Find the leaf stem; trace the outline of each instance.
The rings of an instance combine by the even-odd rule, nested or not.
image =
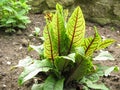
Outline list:
[[[74,70],[72,70],[70,74],[71,74],[67,79],[65,85],[69,85],[68,84],[71,80],[71,79],[76,71],[79,67],[81,64],[83,60],[83,58],[79,63]]]

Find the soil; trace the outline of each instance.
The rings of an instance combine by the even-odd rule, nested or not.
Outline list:
[[[41,42],[38,38],[32,37],[30,37],[30,34],[32,34],[34,30],[34,27],[38,27],[41,29],[40,36],[42,35],[42,31],[45,24],[44,16],[42,15],[36,14],[38,15],[30,15],[31,22],[27,27],[27,29],[22,31],[20,30],[13,34],[7,34],[2,31],[0,31],[0,90],[30,90],[31,83],[29,82],[28,82],[24,85],[22,87],[18,86],[17,79],[20,74],[22,71],[22,69],[18,68],[14,70],[11,70],[12,67],[18,64],[19,60],[23,59],[27,56],[29,55],[35,58],[39,57],[37,53],[33,51],[34,52],[29,52],[28,53],[27,48],[29,44],[36,45],[40,45],[41,43]],[[100,61],[96,63],[102,63],[100,64],[110,66],[114,66],[116,65],[120,67],[120,47],[118,47],[118,44],[120,44],[120,31],[118,28],[114,28],[110,26],[107,26],[101,27],[97,25],[99,33],[104,37],[108,38],[112,38],[116,40],[116,42],[110,46],[110,47],[105,50],[107,50],[110,52],[111,52],[115,59],[114,61]],[[109,90],[120,90],[120,72],[116,72],[118,73],[113,73],[108,77],[104,77],[100,80],[103,82],[111,89]],[[93,26],[97,24],[95,24],[87,22],[86,31],[87,29],[87,35],[92,34],[93,32]]]

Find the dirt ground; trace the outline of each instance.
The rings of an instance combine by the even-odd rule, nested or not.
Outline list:
[[[30,18],[32,22],[27,26],[27,30],[23,30],[21,33],[21,30],[17,30],[19,31],[15,34],[7,34],[1,31],[0,32],[0,90],[30,90],[30,84],[29,82],[24,85],[23,87],[19,87],[17,83],[17,79],[20,73],[21,73],[21,69],[16,69],[11,71],[12,66],[13,66],[17,65],[19,60],[23,59],[27,56],[30,55],[35,58],[37,58],[37,56],[36,52],[28,52],[27,49],[28,44],[37,45],[41,44],[40,43],[40,40],[33,37],[28,36],[34,31],[34,27],[38,27],[41,28],[41,32],[40,35],[42,35],[43,26],[45,25],[45,21],[43,17],[43,15],[30,15]],[[111,52],[115,59],[115,61],[101,61],[97,63],[101,63],[103,65],[114,66],[116,65],[120,67],[120,46],[118,49],[118,44],[120,44],[120,29],[111,27],[112,26],[107,26],[103,27],[97,26],[99,31],[101,35],[107,38],[112,38],[116,40],[116,42],[108,48],[106,49]],[[106,77],[102,78],[102,82],[104,82],[110,89],[111,90],[120,90],[120,72],[116,73],[112,73],[109,77]],[[93,26],[96,24],[87,23],[87,28],[86,26],[87,34],[87,35],[92,33],[93,31]]]

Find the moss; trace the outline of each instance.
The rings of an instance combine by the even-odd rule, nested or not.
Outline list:
[[[89,4],[96,4],[94,3],[100,0],[98,0],[76,0],[76,3]]]
[[[90,18],[92,19],[88,19],[92,22],[97,23],[102,26],[106,25],[111,23],[111,20],[108,18]]]
[[[29,12],[34,13],[41,13],[45,10],[48,10],[48,6],[47,6],[46,2],[42,2],[39,6],[36,7],[32,7],[32,10]]]

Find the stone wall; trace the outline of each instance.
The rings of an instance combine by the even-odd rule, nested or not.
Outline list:
[[[77,5],[81,5],[79,6],[81,7],[83,12],[86,19],[86,20],[90,20],[89,21],[97,23],[101,25],[107,25],[109,24],[114,25],[120,27],[120,0],[30,0],[29,4],[33,7],[32,8],[31,12],[34,13],[41,13],[45,10],[51,10],[55,9],[56,2],[57,3],[59,3],[65,7],[63,8],[69,8],[71,12]]]

